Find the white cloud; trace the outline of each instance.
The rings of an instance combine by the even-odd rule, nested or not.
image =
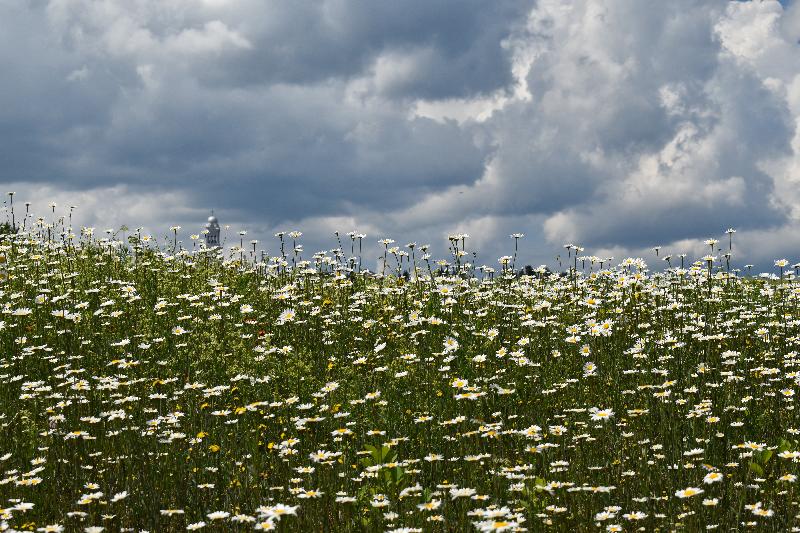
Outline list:
[[[252,43],[238,32],[232,30],[219,20],[213,20],[205,23],[201,29],[190,28],[183,30],[179,33],[168,37],[164,42],[165,51],[187,54],[194,54],[219,52],[229,47],[245,49],[252,49]]]
[[[207,210],[185,205],[183,192],[167,190],[144,192],[122,185],[81,190],[66,190],[57,186],[16,182],[5,184],[7,190],[15,192],[15,216],[17,223],[21,225],[25,212],[24,202],[30,202],[30,213],[36,217],[43,217],[46,223],[57,223],[62,217],[67,225],[71,211],[73,228],[76,234],[81,227],[95,227],[99,232],[110,228],[117,229],[124,225],[134,228],[136,223],[156,237],[163,237],[170,225],[183,224],[195,220],[201,224],[207,214]],[[55,209],[51,210],[50,205],[55,203]],[[7,205],[3,211],[9,211]],[[34,223],[34,218],[28,224]]]
[[[108,224],[189,224],[195,215],[200,225],[207,209],[217,206],[231,223],[249,225],[258,236],[287,225],[306,231],[311,246],[330,247],[332,229],[368,228],[370,235],[438,244],[451,232],[469,232],[488,263],[509,251],[506,233],[525,232],[525,261],[545,262],[568,240],[619,255],[645,252],[652,243],[694,250],[691,243],[735,225],[738,239],[766,259],[800,218],[800,2],[786,9],[774,0],[744,2],[553,0],[379,3],[369,9],[348,0],[291,3],[254,0],[50,0],[45,7],[0,5],[0,20],[13,21],[0,36],[0,58],[10,85],[0,91],[0,121],[12,125],[0,132],[0,155],[7,164],[0,178],[36,199],[48,195],[109,219]],[[25,58],[10,54],[15,47],[25,49]]]
[[[453,188],[408,210],[434,213],[437,219],[458,214],[444,207],[460,202],[486,216],[514,213],[545,214],[542,229],[551,246],[574,240],[599,249],[638,250],[638,243],[678,242],[739,225],[746,232],[772,232],[778,225],[794,223],[786,219],[788,204],[795,206],[798,146],[795,80],[800,72],[798,45],[787,40],[782,25],[784,13],[779,2],[680,2],[650,3],[545,0],[532,9],[526,25],[507,40],[519,78],[517,95],[504,102],[486,123],[497,150],[483,178],[470,187]],[[440,107],[417,103],[418,112],[448,117],[446,103]],[[451,117],[484,103],[480,98],[457,103]]]

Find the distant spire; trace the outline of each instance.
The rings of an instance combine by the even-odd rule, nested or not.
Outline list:
[[[220,245],[220,226],[213,210],[205,226],[206,230],[205,237],[206,246],[209,248],[218,248]]]

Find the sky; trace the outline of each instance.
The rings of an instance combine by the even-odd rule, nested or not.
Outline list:
[[[142,227],[159,238],[179,224],[183,240],[200,230],[212,209],[225,226],[228,244],[238,242],[240,229],[270,253],[276,252],[275,231],[300,230],[307,255],[337,246],[333,231],[367,233],[365,266],[374,264],[379,239],[433,244],[434,256],[445,256],[448,234],[467,233],[480,263],[497,266],[497,258],[513,251],[512,233],[522,233],[518,263],[555,265],[565,243],[580,244],[586,255],[645,258],[654,270],[664,266],[651,249],[695,259],[707,253],[703,241],[734,227],[734,263],[771,270],[774,258],[800,259],[800,3],[783,1],[671,0],[406,0],[400,3],[366,0],[0,0],[0,185],[38,214],[74,210],[74,224],[97,228]]]

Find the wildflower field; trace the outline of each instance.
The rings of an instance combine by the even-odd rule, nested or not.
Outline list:
[[[798,283],[780,260],[772,278],[747,277],[716,265],[715,258],[651,273],[642,259],[625,259],[616,266],[570,252],[570,272],[555,275],[542,268],[516,276],[513,256],[501,258],[494,268],[478,268],[464,235],[450,238],[451,258],[437,263],[422,246],[395,247],[383,240],[387,269],[377,275],[361,271],[356,257],[363,236],[352,234],[337,249],[305,258],[293,236],[280,234],[274,258],[244,250],[181,250],[176,241],[157,244],[141,235],[97,237],[88,229],[75,236],[40,223],[34,230],[4,236],[0,244],[0,346],[0,531],[45,531],[556,531],[791,530],[800,524],[796,484],[800,447],[795,395],[798,382]]]

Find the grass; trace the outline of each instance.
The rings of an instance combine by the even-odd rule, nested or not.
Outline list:
[[[95,238],[89,231],[59,239],[41,223],[33,232],[3,235],[0,345],[0,530],[73,531],[218,531],[272,529],[287,531],[490,530],[661,531],[748,528],[782,532],[797,526],[798,420],[796,409],[799,286],[787,275],[778,281],[709,273],[705,262],[652,274],[642,260],[627,260],[612,268],[573,269],[566,277],[538,271],[532,276],[513,276],[515,255],[503,258],[496,271],[470,264],[463,239],[451,240],[453,263],[435,263],[419,248],[403,252],[384,241],[387,262],[400,261],[382,276],[364,273],[342,251],[303,261],[300,252],[258,258],[240,248],[226,259],[216,250],[160,248],[136,234],[128,242]],[[419,276],[398,277],[403,266]]]

